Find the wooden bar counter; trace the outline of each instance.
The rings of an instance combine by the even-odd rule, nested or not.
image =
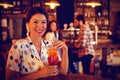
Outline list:
[[[78,74],[68,74],[66,75],[59,75],[52,77],[42,78],[38,80],[106,80],[104,79],[99,75],[92,75]]]

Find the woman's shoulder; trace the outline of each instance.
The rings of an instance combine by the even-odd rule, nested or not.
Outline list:
[[[48,32],[45,37],[47,40],[51,40],[53,37],[54,36],[52,32]]]
[[[16,40],[12,43],[11,50],[15,50],[26,49],[27,46],[28,48],[30,44],[29,43],[26,39],[18,39]]]
[[[51,35],[53,33],[51,32],[47,32],[46,35]]]
[[[13,44],[13,45],[16,44],[16,45],[19,44],[27,44],[28,43],[27,39],[18,39],[14,41]]]

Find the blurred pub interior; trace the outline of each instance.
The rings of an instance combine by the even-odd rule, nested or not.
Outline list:
[[[71,30],[71,27],[75,27],[72,25],[70,25],[70,23],[74,23],[74,20],[76,16],[80,14],[84,15],[86,22],[90,27],[90,28],[92,31],[95,38],[95,48],[96,58],[97,58],[95,62],[96,62],[94,71],[94,75],[102,75],[102,77],[106,77],[111,78],[111,74],[112,76],[113,74],[111,69],[111,67],[109,71],[109,67],[106,62],[105,68],[107,65],[107,68],[105,72],[104,71],[101,67],[99,63],[105,60],[103,60],[104,57],[106,57],[102,55],[104,49],[108,49],[106,53],[108,53],[110,49],[114,51],[111,53],[115,53],[119,56],[114,60],[119,60],[120,56],[120,4],[120,0],[0,0],[0,57],[0,78],[2,74],[3,76],[5,71],[5,64],[7,57],[8,52],[13,41],[20,38],[24,38],[26,37],[26,33],[25,20],[27,10],[32,7],[43,7],[48,13],[49,21],[53,20],[57,20],[59,24],[60,28],[60,30],[64,33],[63,38],[66,42],[72,39],[74,40],[73,35],[72,37],[70,31],[78,31],[76,30]],[[51,1],[58,2],[60,5],[52,9],[50,6],[45,5],[45,2],[49,2]],[[91,7],[93,6],[87,6],[86,3],[91,1],[97,1],[102,4],[99,6]],[[120,62],[119,62],[116,69],[114,70],[117,70],[114,75],[117,78],[115,79],[120,79],[120,68],[118,68],[118,66],[120,67]],[[14,6],[4,7],[3,7],[2,3],[8,3],[12,5]],[[70,30],[64,30],[64,24],[66,24],[69,26],[66,28]],[[99,57],[100,59],[98,59],[98,55]],[[100,57],[102,56],[102,60]],[[97,30],[97,34],[96,31],[96,29]],[[77,64],[76,62],[77,66],[79,63]],[[3,56],[3,61],[2,59]]]

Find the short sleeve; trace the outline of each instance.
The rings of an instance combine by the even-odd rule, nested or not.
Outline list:
[[[21,61],[20,58],[20,50],[21,44],[18,42],[17,42],[13,44],[9,52],[7,62],[6,68],[7,66],[10,70],[19,72],[20,71],[20,67],[19,66]]]

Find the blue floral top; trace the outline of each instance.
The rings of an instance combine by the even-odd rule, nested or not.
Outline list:
[[[36,49],[34,45],[29,37],[25,38],[27,39],[21,39],[16,41],[12,46],[9,52],[9,53],[7,61],[7,66],[10,70],[14,71],[19,72],[22,74],[26,74],[37,71],[38,70],[42,68],[46,65],[48,65],[48,57],[47,50],[50,45],[50,42],[46,41],[42,41],[41,54],[40,56]],[[59,58],[59,60],[61,60],[60,56],[58,56]]]

